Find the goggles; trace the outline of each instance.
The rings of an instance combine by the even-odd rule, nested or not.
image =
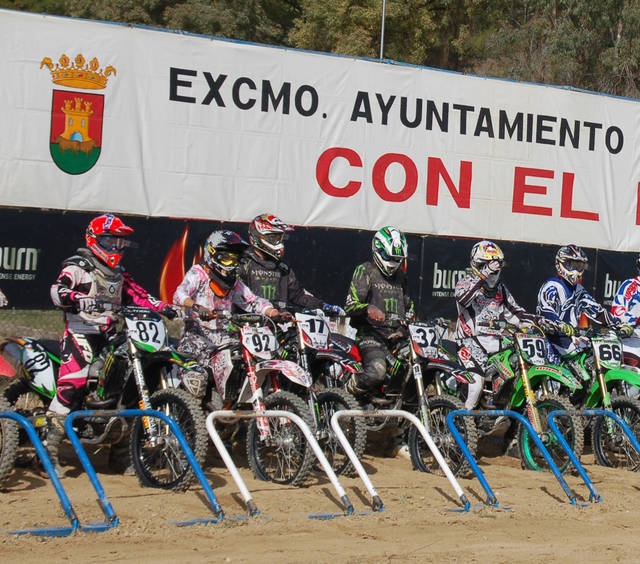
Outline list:
[[[271,245],[276,246],[282,244],[285,238],[285,232],[271,232],[260,236],[263,241]]]
[[[109,235],[101,235],[97,237],[98,244],[104,249],[110,251],[120,251],[129,246],[129,242],[125,238],[121,236]]]
[[[238,253],[223,251],[215,254],[215,258],[217,263],[224,267],[237,267],[240,263],[241,255]]]
[[[562,264],[566,270],[571,271],[577,271],[583,273],[587,266],[584,261],[574,260],[565,260]]]
[[[386,251],[386,250],[382,248],[378,248],[378,253],[382,260],[395,262],[400,263],[405,259],[405,257],[401,255],[389,255]]]

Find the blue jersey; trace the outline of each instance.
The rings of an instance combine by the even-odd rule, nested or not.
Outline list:
[[[610,326],[615,324],[613,317],[593,298],[581,284],[571,285],[559,277],[552,277],[543,284],[538,293],[537,313],[556,322],[560,321],[576,327],[579,323],[582,313],[590,319],[600,324]],[[566,348],[570,342],[570,338],[553,335],[548,338],[553,343]]]

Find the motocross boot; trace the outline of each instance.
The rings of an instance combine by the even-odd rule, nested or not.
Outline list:
[[[59,460],[59,447],[65,435],[64,424],[66,416],[51,411],[47,411],[46,414],[48,422],[48,428],[46,442],[46,448],[51,462],[59,478],[64,478],[66,476],[65,472],[61,466]]]
[[[118,442],[111,445],[108,458],[108,465],[111,470],[116,473],[126,475],[134,475],[135,471],[132,462],[130,450],[130,431],[125,434],[125,436]]]

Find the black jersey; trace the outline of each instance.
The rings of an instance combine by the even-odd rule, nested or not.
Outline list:
[[[291,268],[283,262],[259,257],[252,248],[243,258],[237,273],[242,280],[255,294],[268,300],[278,307],[282,307],[288,304],[293,304],[303,308],[314,309],[323,307],[324,303],[302,287]]]

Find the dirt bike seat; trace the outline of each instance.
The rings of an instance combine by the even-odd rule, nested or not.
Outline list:
[[[450,354],[454,356],[456,356],[457,355],[458,347],[457,343],[455,341],[447,339],[443,339],[442,338],[441,343],[442,348]]]
[[[61,356],[60,355],[60,342],[57,340],[49,339],[36,341],[46,350],[57,357]]]

